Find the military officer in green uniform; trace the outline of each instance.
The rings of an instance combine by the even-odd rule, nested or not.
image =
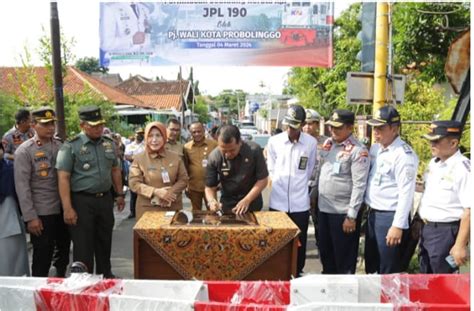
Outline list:
[[[63,145],[59,151],[56,166],[58,173],[59,189],[64,215],[64,222],[69,225],[73,246],[73,261],[85,263],[90,273],[94,273],[94,258],[95,260],[95,274],[102,274],[107,278],[114,278],[111,269],[110,257],[111,253],[112,233],[114,222],[113,210],[114,202],[111,191],[112,184],[117,194],[117,205],[120,212],[124,207],[124,194],[122,188],[121,170],[116,156],[114,143],[112,139],[102,135],[105,122],[102,117],[100,109],[95,106],[80,107],[79,113],[81,133]]]

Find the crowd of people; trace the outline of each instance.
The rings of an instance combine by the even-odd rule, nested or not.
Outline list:
[[[139,219],[147,211],[177,211],[183,209],[183,193],[189,198],[194,211],[205,209],[216,212],[241,214],[263,209],[262,190],[270,188],[269,210],[286,213],[300,229],[296,277],[304,273],[309,217],[313,220],[317,246],[324,274],[355,274],[360,236],[365,233],[364,257],[366,273],[398,273],[406,270],[407,243],[413,236],[413,219],[422,221],[419,236],[419,260],[421,273],[455,273],[468,259],[471,193],[470,160],[460,153],[459,148],[463,128],[461,123],[454,121],[434,121],[425,137],[430,144],[433,156],[424,175],[424,192],[418,209],[413,208],[418,166],[418,158],[413,148],[400,138],[401,117],[393,106],[384,106],[367,122],[373,129],[375,141],[369,149],[353,135],[355,118],[352,111],[336,109],[327,120],[330,138],[319,133],[320,116],[316,111],[293,104],[283,119],[285,130],[272,135],[264,151],[256,142],[243,140],[236,125],[222,125],[207,137],[204,125],[194,121],[189,127],[190,141],[180,142],[181,122],[171,117],[166,123],[152,122],[136,130],[132,141],[125,144],[120,135],[109,131],[98,107],[86,106],[79,109],[81,133],[63,143],[55,137],[56,111],[46,106],[32,112],[22,109],[17,112],[15,126],[3,135],[0,162],[0,249],[4,250],[0,260],[0,275],[30,275],[25,234],[30,234],[33,249],[31,276],[48,276],[51,266],[55,267],[56,275],[64,278],[70,265],[69,252],[72,241],[74,268],[115,279],[110,261],[115,204],[120,212],[125,208],[125,190],[130,189],[130,218]]]

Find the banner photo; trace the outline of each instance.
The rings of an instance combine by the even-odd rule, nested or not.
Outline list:
[[[100,4],[100,64],[105,67],[121,65],[138,65],[149,66],[172,65],[229,65],[331,67],[333,62],[332,49],[332,39],[334,7],[333,2],[291,1],[239,1],[227,2],[189,1],[181,2],[106,2]]]

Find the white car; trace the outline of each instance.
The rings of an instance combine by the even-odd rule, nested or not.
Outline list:
[[[249,124],[241,124],[239,128],[241,135],[242,139],[245,140],[251,140],[253,136],[258,134],[258,131],[256,126],[252,123],[251,125]]]

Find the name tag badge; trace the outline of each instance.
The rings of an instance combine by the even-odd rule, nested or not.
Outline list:
[[[298,164],[298,169],[303,170],[305,170],[307,166],[308,158],[309,157],[302,156],[301,158],[300,156],[299,166]]]
[[[341,167],[341,163],[339,162],[335,162],[333,165],[333,170],[332,170],[334,174],[339,174],[340,172]]]
[[[161,174],[163,182],[166,183],[170,183],[170,178],[168,173],[166,169],[162,168],[161,170]]]
[[[207,159],[203,159],[202,162],[202,167],[207,167],[208,161]]]

